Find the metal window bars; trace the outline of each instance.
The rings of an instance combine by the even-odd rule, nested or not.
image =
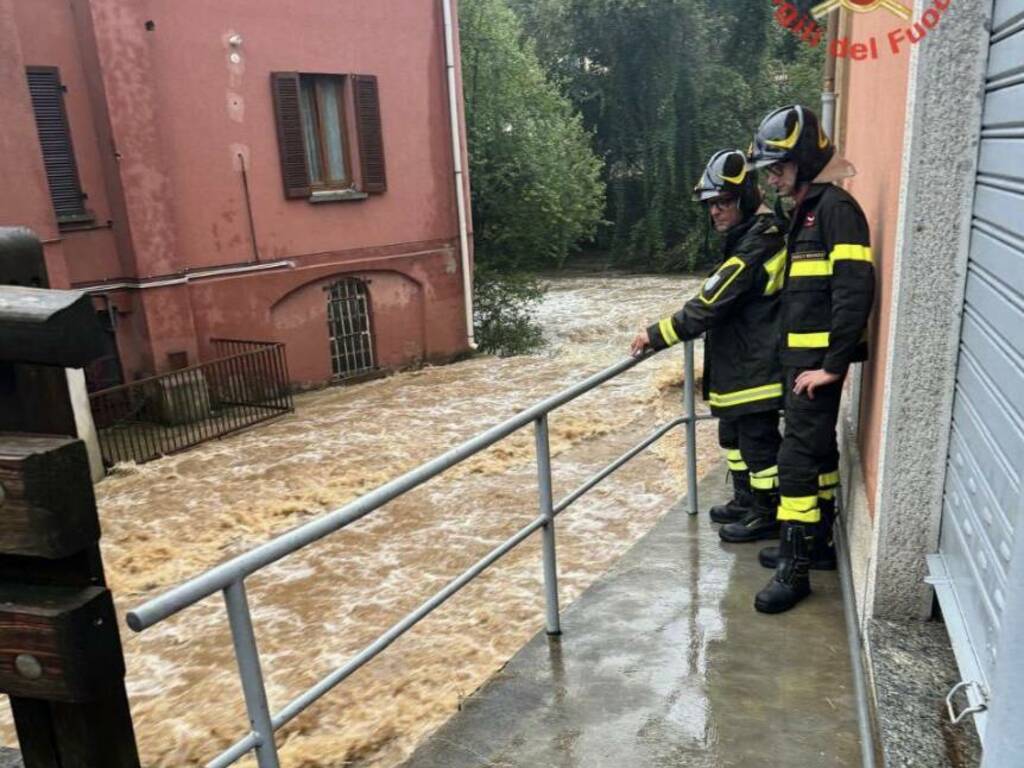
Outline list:
[[[342,278],[328,287],[328,321],[333,375],[339,379],[346,379],[374,370],[376,364],[374,360],[369,299],[365,282],[355,278]]]
[[[215,359],[192,366],[91,393],[89,399],[104,462],[108,467],[122,461],[141,463],[191,447],[212,439],[222,437],[294,410],[284,345],[280,343],[211,338]]]
[[[596,485],[679,425],[686,425],[686,455],[689,514],[697,513],[696,456],[696,422],[712,416],[695,412],[693,341],[685,343],[684,415],[665,424],[555,504],[552,493],[547,414],[630,369],[654,353],[626,359],[542,401],[363,496],[339,508],[209,570],[151,600],[127,614],[128,627],[140,632],[219,591],[223,592],[251,732],[208,763],[207,768],[225,768],[255,749],[258,768],[279,768],[275,732],[389,646],[393,642],[538,529],[542,531],[542,551],[546,604],[546,631],[552,635],[560,634],[554,518]],[[263,568],[347,526],[531,423],[534,427],[540,514],[343,664],[274,714],[268,703],[244,579]]]

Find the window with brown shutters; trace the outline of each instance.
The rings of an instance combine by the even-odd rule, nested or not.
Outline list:
[[[368,194],[386,192],[386,182],[380,108],[376,77],[365,75],[310,74],[294,72],[274,72],[271,78],[285,196],[289,198],[306,198],[313,202],[364,198]]]
[[[64,227],[91,222],[94,216],[85,208],[86,195],[82,192],[64,101],[64,91],[58,67],[31,66],[25,69],[51,196],[58,223]]]
[[[386,192],[386,179],[381,121],[378,93],[377,78],[371,75],[353,75],[355,112],[364,192]]]

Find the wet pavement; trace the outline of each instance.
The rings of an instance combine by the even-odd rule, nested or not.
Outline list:
[[[753,611],[752,596],[769,575],[756,561],[757,544],[722,545],[704,513],[690,518],[678,504],[606,574],[563,611],[561,639],[538,634],[491,680],[463,703],[460,711],[418,748],[402,768],[619,768],[787,766],[854,766],[859,764],[856,712],[837,573],[812,573],[813,595],[796,609],[781,616],[762,616]],[[719,471],[701,484],[702,508],[726,495]]]

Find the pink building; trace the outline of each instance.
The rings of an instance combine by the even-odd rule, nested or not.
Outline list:
[[[292,379],[301,384],[453,357],[467,348],[463,252],[459,224],[452,126],[458,126],[460,154],[465,153],[460,84],[456,120],[451,120],[442,0],[373,0],[369,2],[244,0],[155,2],[133,0],[0,0],[0,94],[5,108],[0,127],[0,225],[28,225],[43,239],[51,286],[87,289],[110,327],[118,355],[93,383],[114,383],[119,370],[124,381],[197,362],[211,354],[210,338],[225,337],[285,342]]]

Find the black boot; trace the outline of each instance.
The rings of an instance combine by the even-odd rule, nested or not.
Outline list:
[[[782,527],[778,565],[772,579],[755,597],[755,609],[759,612],[773,614],[789,610],[810,594],[809,559],[813,536],[809,526],[799,523],[783,522]]]
[[[811,570],[831,571],[837,569],[837,562],[832,531],[835,518],[835,500],[819,499],[819,508],[821,512],[821,522],[815,525],[814,536],[814,542],[812,546],[809,566]],[[760,563],[764,568],[774,569],[778,566],[779,552],[779,546],[769,546],[760,550],[758,557]]]
[[[765,539],[775,538],[779,531],[779,524],[776,518],[776,514],[778,502],[778,494],[773,491],[753,491],[754,504],[749,513],[740,520],[726,525],[719,529],[719,536],[724,541],[734,543],[755,541]]]
[[[729,523],[739,521],[750,512],[753,505],[753,498],[750,488],[749,471],[731,471],[734,493],[733,498],[724,504],[711,507],[709,513],[711,521],[715,523]]]

